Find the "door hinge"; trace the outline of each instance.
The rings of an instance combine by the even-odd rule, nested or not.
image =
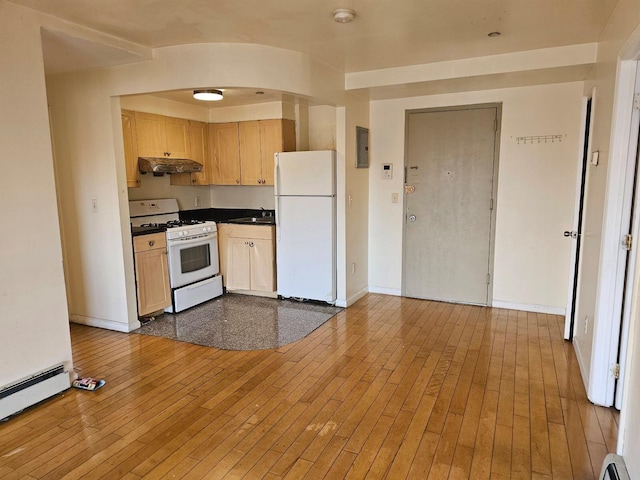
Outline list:
[[[486,284],[489,285],[490,285],[491,277],[490,273],[488,273],[486,279]]]
[[[633,105],[635,109],[640,109],[640,94],[636,93],[634,96],[634,101]]]
[[[631,234],[627,234],[623,236],[622,245],[625,250],[630,251],[632,248],[633,237]]]
[[[498,128],[498,120],[496,119],[494,119],[494,132],[497,132]]]
[[[491,197],[490,202],[490,210],[493,210],[494,205],[494,201]]]
[[[619,379],[620,377],[620,364],[615,364],[613,367],[611,372],[613,377],[616,379]]]

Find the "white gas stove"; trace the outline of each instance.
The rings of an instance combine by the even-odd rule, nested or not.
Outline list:
[[[215,222],[195,220],[179,220],[177,199],[154,199],[150,200],[129,201],[130,219],[132,227],[155,227],[166,231],[170,283],[172,291],[172,306],[164,310],[168,312],[176,313],[222,295],[222,279],[219,273],[217,230]]]

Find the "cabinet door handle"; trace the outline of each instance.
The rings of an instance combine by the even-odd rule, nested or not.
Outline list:
[[[236,179],[236,184],[239,184],[240,182],[240,180],[238,179]]]
[[[152,240],[148,242],[148,245],[151,247],[155,245],[155,241]]]
[[[258,179],[257,182],[259,184],[263,183],[262,182],[262,180]]]
[[[249,242],[249,247],[253,247],[254,245],[254,243],[253,242]]]

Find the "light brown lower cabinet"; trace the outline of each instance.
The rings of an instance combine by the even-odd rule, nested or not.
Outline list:
[[[164,233],[156,233],[147,235],[137,236],[133,238],[136,281],[137,287],[138,315],[143,316],[162,310],[171,305],[171,291],[170,287],[167,256],[166,237]]]
[[[276,289],[275,248],[275,226],[263,226],[227,224],[221,223],[218,227],[218,235],[220,266],[223,282],[228,291],[239,291],[250,294],[268,296],[277,296]]]

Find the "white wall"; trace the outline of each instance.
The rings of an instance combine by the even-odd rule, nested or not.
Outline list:
[[[263,119],[274,119],[285,118],[293,120],[295,119],[290,112],[290,108],[282,102],[267,102],[248,105],[226,107],[210,108],[208,122],[211,123],[221,123],[247,121]]]
[[[178,102],[151,95],[135,95],[131,96],[122,96],[120,99],[121,108],[124,109],[180,118],[203,122],[209,122],[209,108],[185,103]]]
[[[316,98],[327,103],[338,103],[342,100],[344,79],[342,74],[303,55],[290,51],[255,45],[214,44],[162,48],[155,51],[153,61],[76,74],[55,76],[48,79],[48,88],[52,106],[52,122],[59,145],[61,176],[64,180],[59,186],[64,216],[64,232],[68,239],[67,247],[70,252],[68,270],[71,274],[70,310],[75,321],[128,330],[136,327],[135,292],[133,285],[133,265],[128,224],[127,192],[122,151],[114,146],[122,143],[119,113],[112,110],[112,98],[119,105],[118,97],[152,91],[187,89],[200,85],[221,85],[243,87],[256,87],[290,92],[295,95]],[[92,198],[98,199],[99,209],[97,214],[89,211]],[[180,77],[167,73],[181,71]]]
[[[28,11],[0,1],[0,63],[2,67],[2,80],[0,84],[0,139],[3,151],[1,163],[3,184],[0,193],[3,221],[12,228],[5,228],[0,238],[0,304],[2,308],[2,347],[0,351],[0,387],[62,362],[69,371],[72,362],[55,186],[39,26]]]
[[[405,111],[411,109],[486,103],[502,103],[502,125],[500,148],[493,291],[493,303],[500,306],[558,313],[563,313],[566,305],[570,244],[561,233],[572,224],[577,161],[580,153],[579,140],[583,84],[580,82],[378,101],[371,102],[371,142],[369,244],[369,290],[395,294],[400,294],[402,275],[403,203],[391,204],[391,193],[398,193],[402,199],[404,158]],[[518,144],[515,137],[560,134],[564,136],[561,142],[529,145]],[[381,180],[381,163],[393,163],[395,173],[393,180]]]
[[[312,151],[315,150],[332,150],[336,149],[336,107],[324,105],[312,106],[308,108],[308,143],[309,141],[308,149]]]
[[[369,102],[352,95],[348,99],[345,117],[345,128],[340,130],[345,134],[345,200],[344,198],[346,248],[344,269],[346,289],[346,305],[351,305],[368,292],[369,261],[368,252],[369,248],[368,229],[370,200],[369,195],[369,170],[364,168],[356,169],[356,126],[369,128]]]

